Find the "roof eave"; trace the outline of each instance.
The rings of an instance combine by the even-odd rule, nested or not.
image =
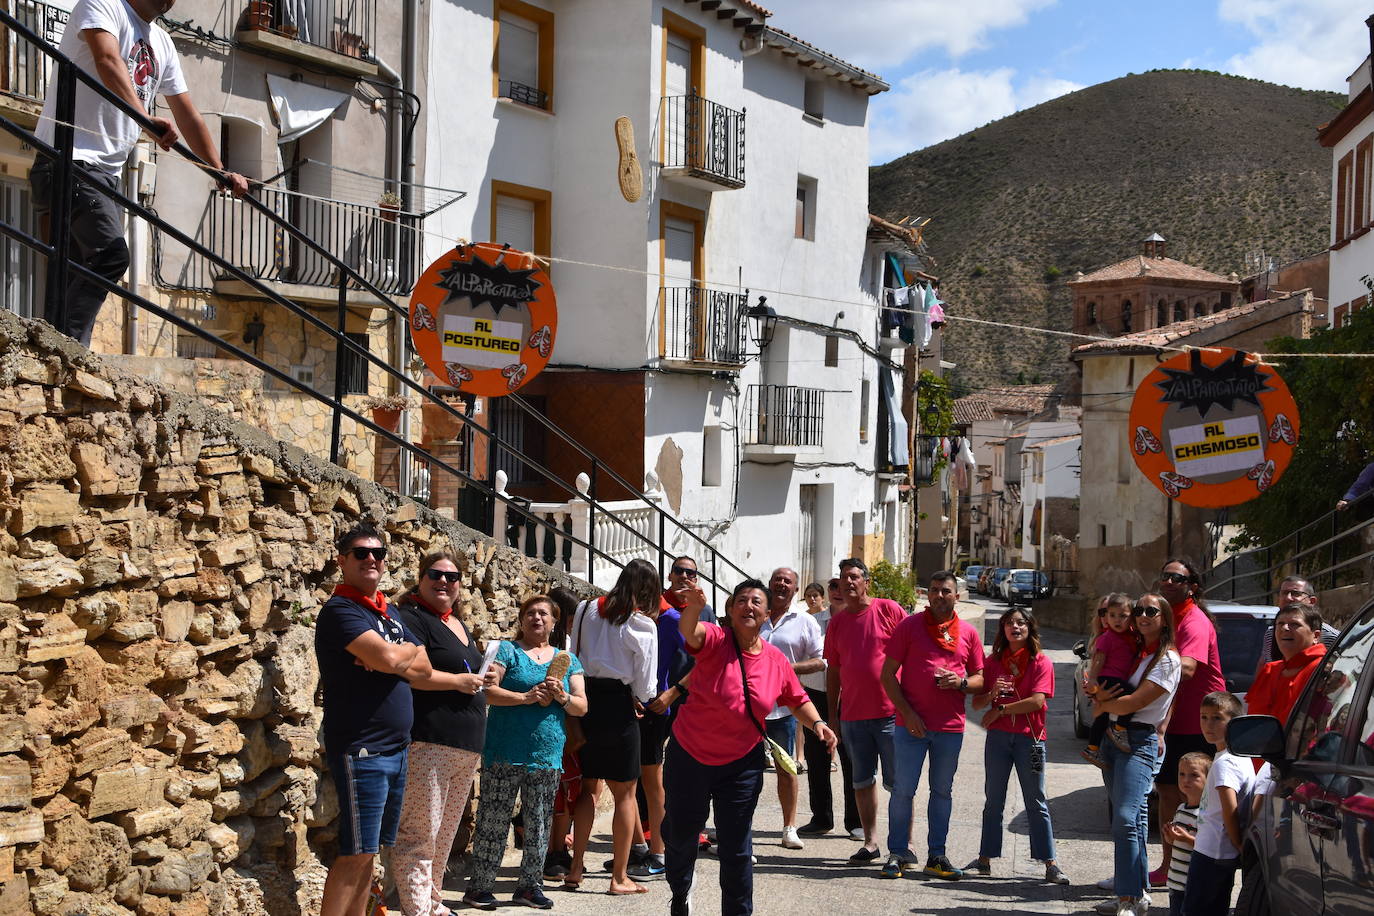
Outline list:
[[[820,70],[825,75],[851,85],[872,96],[890,89],[890,85],[880,77],[859,68],[784,32],[765,25],[762,31],[761,39],[765,45],[779,51],[787,56],[795,58],[799,65]]]

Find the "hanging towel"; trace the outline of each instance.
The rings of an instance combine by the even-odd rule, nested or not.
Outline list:
[[[886,456],[889,466],[905,468],[909,462],[908,439],[908,427],[897,396],[892,370],[884,366],[879,369],[879,385],[881,408],[888,418],[887,431]]]

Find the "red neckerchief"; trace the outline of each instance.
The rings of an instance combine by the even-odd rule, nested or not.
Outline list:
[[[1138,659],[1144,659],[1152,657],[1159,651],[1160,640],[1157,639],[1152,643],[1144,645],[1139,654]]]
[[[1176,632],[1186,616],[1198,607],[1191,596],[1178,604],[1170,603],[1173,611],[1174,619],[1174,627]]]
[[[1292,671],[1299,672],[1320,659],[1326,654],[1326,646],[1319,641],[1313,645],[1306,648],[1289,659],[1285,659],[1280,671]]]
[[[685,598],[682,599],[681,603],[678,603],[678,596],[670,590],[666,590],[661,594],[660,605],[660,610],[665,610],[670,608],[681,610],[685,605]]]
[[[952,612],[950,619],[943,624],[935,623],[933,613],[927,608],[924,621],[927,632],[936,645],[948,651],[953,651],[958,643],[960,632],[960,620],[956,611]]]
[[[1018,681],[1026,674],[1030,666],[1030,655],[1028,645],[1019,650],[1014,651],[1008,646],[1001,655],[999,660],[1003,667]]]
[[[368,595],[345,583],[340,583],[334,587],[333,595],[343,597],[354,601],[370,609],[388,619],[387,602],[384,595],[379,591],[374,595]]]
[[[440,611],[430,605],[421,599],[417,594],[410,595],[410,601],[431,614],[439,618],[441,622],[447,623],[452,615],[452,606],[446,611]]]

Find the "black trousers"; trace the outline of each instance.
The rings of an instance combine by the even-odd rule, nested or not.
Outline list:
[[[752,824],[752,820],[763,782],[764,758],[762,741],[740,759],[718,767],[700,763],[674,740],[669,740],[664,760],[665,814],[663,829],[666,875],[674,899],[686,900],[691,893],[698,850],[698,838],[707,821],[709,811],[714,809],[721,893],[721,916],[749,916],[753,912]]]
[[[122,212],[116,204],[93,186],[98,183],[112,190],[118,189],[118,179],[79,163],[73,163],[71,217],[69,228],[70,259],[117,284],[129,267],[130,255],[123,233]],[[104,288],[72,271],[69,276],[65,292],[65,314],[45,314],[46,319],[58,330],[86,346],[90,345],[93,328],[107,294]],[[35,209],[45,218],[51,208],[52,163],[40,157],[31,170],[30,181]]]
[[[830,757],[823,742],[808,729],[804,733],[804,754],[807,770],[808,790],[812,824],[834,826],[830,763]],[[838,750],[843,779],[843,822],[846,832],[862,826],[856,807],[852,783],[852,765],[845,745],[840,743]],[[826,692],[806,688],[806,692],[822,720],[829,721],[828,697]]]

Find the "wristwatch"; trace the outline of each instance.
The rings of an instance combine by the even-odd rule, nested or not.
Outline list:
[[[967,677],[962,677],[960,683],[960,689],[959,687],[961,693],[967,691],[968,681]]]

